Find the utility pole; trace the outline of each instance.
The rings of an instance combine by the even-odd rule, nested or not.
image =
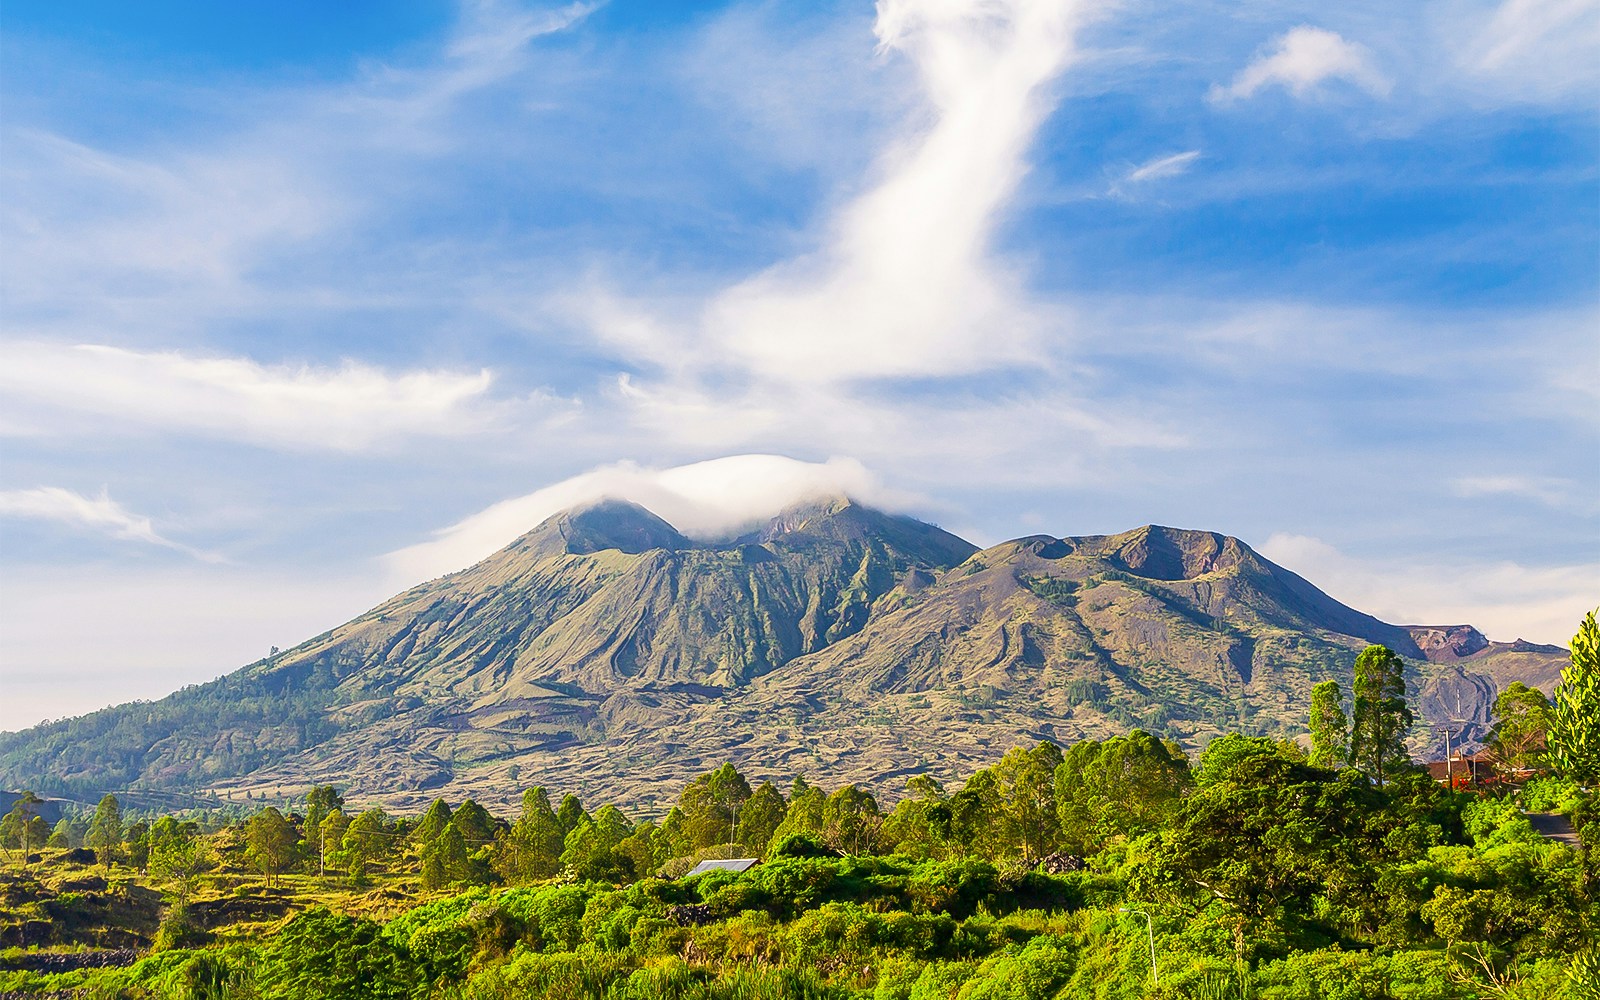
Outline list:
[[[1150,915],[1142,910],[1119,907],[1118,912],[1135,914],[1143,916],[1147,923],[1147,931],[1150,955],[1152,986],[1158,985],[1155,951],[1153,937],[1153,925]]]

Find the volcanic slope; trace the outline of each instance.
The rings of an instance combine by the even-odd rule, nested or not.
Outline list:
[[[340,628],[228,676],[168,697],[0,737],[0,782],[85,795],[108,788],[277,798],[326,781],[348,788],[351,799],[411,808],[437,794],[506,803],[533,782],[596,799],[647,804],[727,758],[752,775],[785,778],[802,771],[832,783],[855,781],[892,796],[913,772],[954,780],[1018,741],[1106,736],[1139,725],[1197,744],[1227,728],[1291,735],[1303,728],[1311,684],[1333,676],[1347,687],[1356,650],[1380,641],[1409,659],[1414,697],[1434,717],[1480,737],[1495,691],[1516,678],[1550,687],[1566,656],[1558,647],[1489,643],[1471,627],[1395,627],[1341,605],[1232,537],[1152,526],[1112,536],[1019,539],[983,550],[930,525],[834,497],[792,507],[757,531],[729,542],[697,543],[637,504],[608,500],[557,515],[478,565],[411,589]]]

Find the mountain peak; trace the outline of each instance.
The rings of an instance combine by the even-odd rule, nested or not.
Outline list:
[[[825,494],[792,504],[747,539],[763,544],[775,543],[794,548],[805,547],[822,541],[885,547],[899,551],[915,561],[929,566],[945,568],[959,564],[978,549],[971,543],[942,529],[909,516],[888,513],[866,505],[842,494]]]
[[[1255,555],[1248,547],[1237,539],[1213,532],[1175,528],[1151,524],[1106,538],[1104,551],[1107,558],[1137,576],[1166,581],[1188,580],[1210,573],[1233,568]]]
[[[637,503],[619,498],[606,497],[567,509],[552,516],[535,528],[525,539],[541,555],[571,554],[582,555],[608,550],[637,554],[657,549],[676,550],[691,548],[695,545],[663,519]]]
[[[818,526],[820,522],[842,515],[859,505],[845,494],[819,494],[793,502],[768,520],[758,531],[763,541],[787,534],[805,531]]]

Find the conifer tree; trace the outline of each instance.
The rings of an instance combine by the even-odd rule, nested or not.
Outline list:
[[[751,856],[762,856],[788,811],[788,805],[782,793],[768,780],[762,783],[740,809],[738,820],[738,840],[747,849]]]
[[[564,848],[564,834],[555,811],[551,805],[546,789],[540,785],[524,791],[521,816],[503,840],[496,854],[495,868],[507,881],[527,883],[550,877],[559,870],[559,858]]]
[[[452,812],[447,803],[442,799],[437,799],[431,804],[419,821],[412,837],[420,844],[427,844],[437,838],[451,822]]]
[[[86,840],[88,846],[96,851],[102,866],[109,868],[113,855],[123,840],[123,826],[120,803],[114,795],[108,793],[98,803]]]
[[[563,798],[556,812],[556,816],[564,836],[574,830],[585,820],[590,818],[575,794],[568,793]]]
[[[1341,767],[1347,762],[1349,751],[1349,721],[1342,707],[1343,694],[1336,680],[1328,680],[1315,685],[1312,690],[1309,717],[1309,727],[1311,742],[1309,761],[1314,766],[1330,769]]]
[[[1369,645],[1357,658],[1354,677],[1349,762],[1362,770],[1380,787],[1411,762],[1403,738],[1413,722],[1413,716],[1405,701],[1404,664],[1400,657],[1383,645]]]
[[[456,826],[446,824],[438,834],[424,843],[420,851],[420,870],[422,885],[427,889],[437,889],[466,880],[470,875],[470,866],[466,844]]]
[[[1555,695],[1547,741],[1550,758],[1556,769],[1568,777],[1584,785],[1600,784],[1600,628],[1596,621],[1596,612],[1591,611],[1585,617],[1571,643],[1571,663],[1563,671]]]

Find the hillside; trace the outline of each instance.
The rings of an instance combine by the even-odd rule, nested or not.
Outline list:
[[[1342,605],[1233,537],[1154,526],[1109,536],[1021,538],[982,550],[936,527],[837,497],[795,506],[746,537],[697,543],[637,504],[608,500],[558,514],[475,567],[414,587],[339,628],[215,681],[148,704],[139,703],[0,737],[0,784],[89,797],[103,790],[275,797],[324,781],[350,788],[350,796],[407,808],[439,793],[505,802],[533,782],[597,797],[644,803],[727,758],[758,778],[821,770],[893,795],[912,772],[954,778],[1021,739],[1101,737],[1137,724],[1196,745],[1227,728],[1291,735],[1302,730],[1310,686],[1330,676],[1347,683],[1356,650],[1380,641],[1409,659],[1414,701],[1428,717],[1415,734],[1418,751],[1435,739],[1427,724],[1453,722],[1468,740],[1481,736],[1495,692],[1515,678],[1549,688],[1567,657],[1559,647],[1491,643],[1470,626],[1392,626]]]

